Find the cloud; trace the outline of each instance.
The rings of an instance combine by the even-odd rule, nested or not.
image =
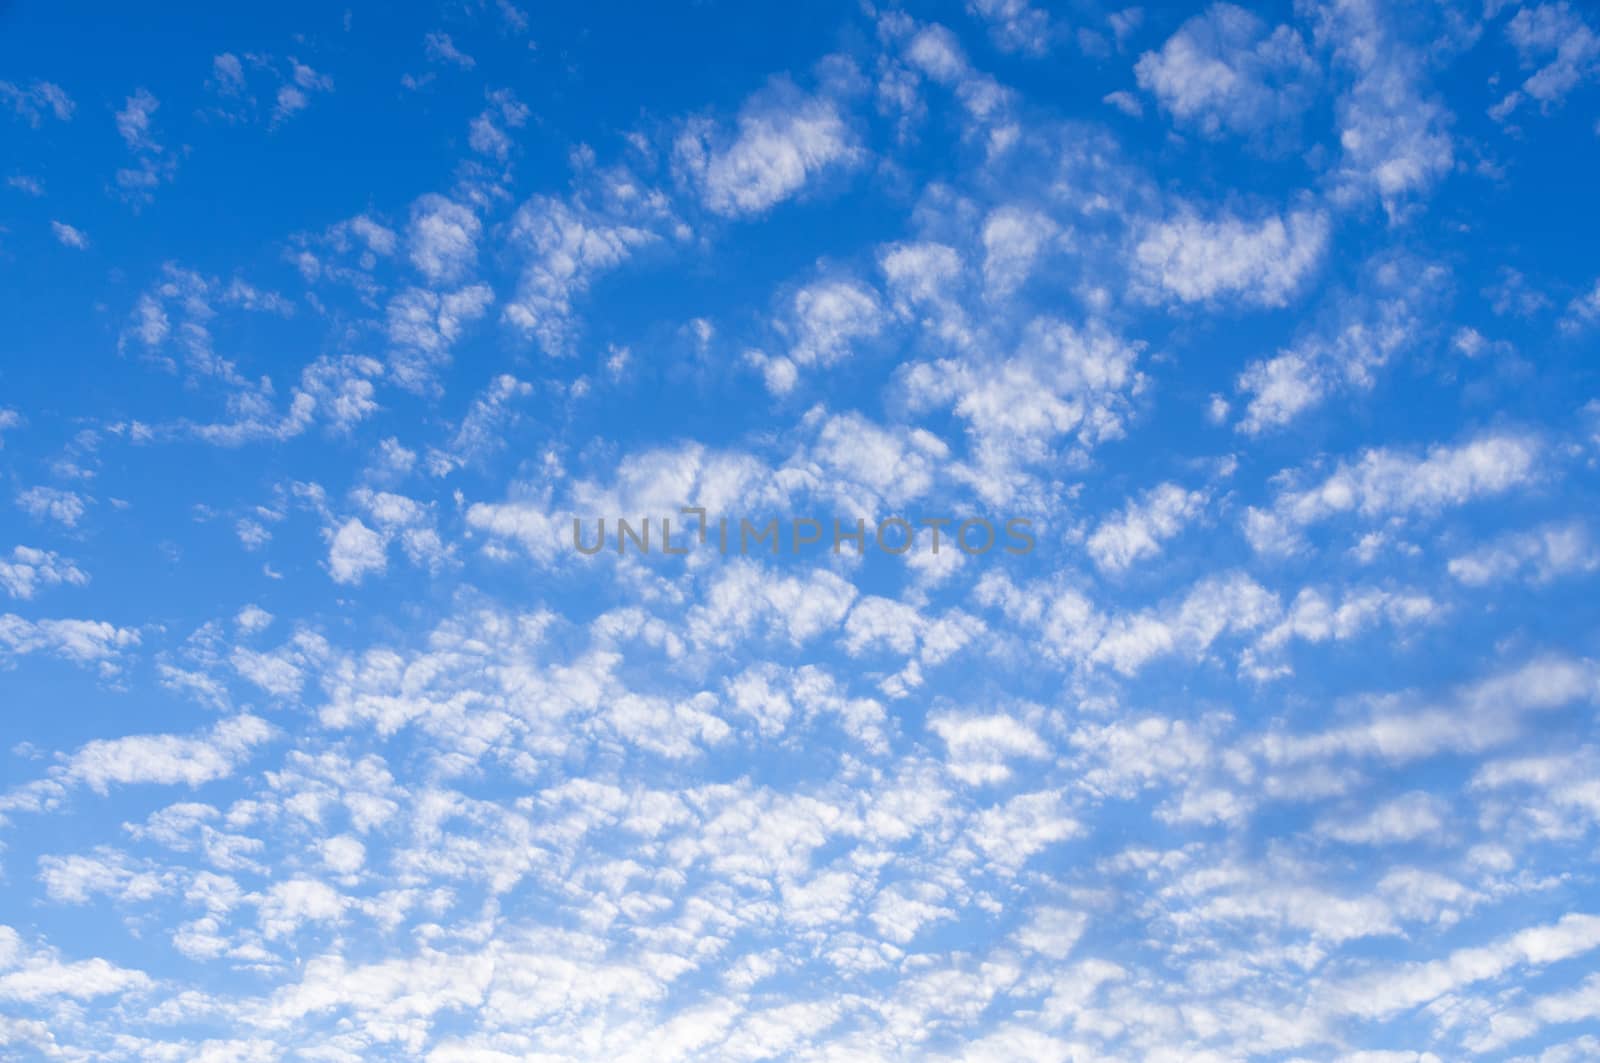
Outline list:
[[[117,966],[101,958],[64,962],[53,949],[25,950],[19,934],[10,926],[0,926],[0,956],[6,961],[0,964],[0,998],[20,1004],[51,1004],[62,1000],[81,1001],[146,989],[155,983],[143,972]]]
[[[36,80],[25,88],[9,81],[0,81],[0,105],[8,105],[16,115],[35,128],[39,127],[44,116],[49,115],[60,121],[69,121],[75,110],[75,104],[63,89],[51,82]]]
[[[492,289],[486,284],[473,284],[454,291],[442,293],[423,288],[409,288],[393,296],[386,309],[386,333],[391,346],[389,358],[390,368],[397,382],[412,391],[423,391],[430,385],[435,369],[449,363],[451,350],[464,334],[467,327],[485,315],[494,298]]]
[[[314,94],[334,91],[333,78],[292,57],[282,61],[269,54],[250,52],[242,58],[230,52],[215,55],[212,61],[212,75],[206,84],[217,101],[208,113],[231,122],[256,120],[262,112],[253,85],[266,85],[264,90],[271,102],[269,125],[275,129],[290,118],[309,107]]]
[[[108,622],[76,619],[45,619],[33,621],[9,613],[0,615],[0,653],[11,658],[38,653],[53,655],[81,665],[98,664],[104,672],[115,672],[121,652],[139,644],[142,639],[137,631],[116,626]]]
[[[795,387],[800,369],[825,368],[849,357],[857,344],[877,336],[886,323],[886,316],[875,292],[857,282],[847,279],[830,279],[813,282],[795,291],[783,326],[792,338],[786,355],[771,358],[759,353],[751,354],[751,360],[762,369],[769,390],[781,394]]]
[[[1332,987],[1332,1004],[1341,1011],[1369,1017],[1385,1017],[1421,1005],[1478,981],[1495,978],[1518,965],[1543,966],[1600,948],[1600,916],[1574,912],[1564,916],[1552,924],[1528,927],[1501,937],[1485,945],[1459,949],[1440,960],[1412,963]]]
[[[530,108],[519,101],[510,89],[501,89],[488,92],[489,107],[472,120],[469,131],[469,145],[480,154],[491,155],[503,162],[510,153],[513,141],[505,129],[518,129],[526,124],[531,114]]]
[[[1534,481],[1541,473],[1539,461],[1545,449],[1536,437],[1517,434],[1487,434],[1456,446],[1436,445],[1420,456],[1379,447],[1367,450],[1355,462],[1341,462],[1337,469],[1315,486],[1280,490],[1269,509],[1249,508],[1244,525],[1248,539],[1258,551],[1294,550],[1303,529],[1343,514],[1359,515],[1372,520],[1426,514],[1504,493]]]
[[[1135,367],[1143,344],[1122,339],[1097,320],[1078,327],[1042,316],[1028,324],[1014,353],[1000,358],[981,354],[912,363],[901,370],[902,385],[912,409],[948,408],[965,424],[972,443],[971,468],[951,470],[988,498],[1004,502],[1024,490],[1023,467],[1050,460],[1061,447],[1072,453],[1085,452],[1122,435],[1132,396],[1143,387],[1144,379]]]
[[[1248,305],[1284,307],[1322,263],[1331,228],[1326,213],[1303,208],[1283,216],[1269,214],[1254,221],[1227,214],[1208,220],[1187,209],[1171,220],[1146,226],[1132,251],[1134,275],[1152,297],[1160,293],[1190,304],[1230,297]]]
[[[998,298],[1008,297],[1017,291],[1028,278],[1041,256],[1046,253],[1059,234],[1059,227],[1052,219],[1039,211],[1017,206],[1003,206],[991,212],[985,220],[981,235],[984,253],[982,267],[986,291]]]
[[[13,599],[30,600],[40,588],[63,585],[85,586],[89,580],[88,575],[73,562],[53,552],[19,545],[14,547],[9,560],[0,559],[0,585]]]
[[[852,166],[862,155],[836,101],[821,95],[805,95],[791,82],[780,79],[745,104],[737,120],[737,133],[732,135],[704,121],[691,122],[674,144],[674,161],[680,172],[695,185],[706,208],[719,215],[742,216],[761,214],[798,193],[827,170]]]
[[[384,538],[356,517],[350,517],[330,537],[328,565],[330,574],[336,583],[357,584],[369,573],[385,571],[387,561]]]
[[[428,468],[435,476],[443,476],[456,469],[482,462],[506,446],[508,433],[516,420],[516,403],[532,394],[533,386],[506,373],[494,379],[473,402],[448,445],[443,448],[430,448],[427,457]]]
[[[1003,127],[1016,100],[1015,94],[992,77],[974,67],[956,36],[946,27],[935,24],[920,26],[908,19],[902,21],[885,18],[880,25],[880,32],[903,38],[902,59],[908,74],[948,88],[961,106],[968,122],[969,133]],[[884,91],[887,86],[880,84],[880,93],[887,95]],[[914,103],[910,109],[914,112],[921,108]]]
[[[112,785],[186,785],[192,788],[230,775],[255,747],[269,740],[275,732],[266,721],[246,713],[220,721],[208,731],[191,737],[166,734],[142,734],[113,739],[98,739],[85,744],[64,761],[57,776],[65,781],[84,785],[104,795]]]
[[[458,49],[449,34],[441,32],[429,32],[424,39],[425,52],[430,61],[437,64],[451,64],[463,70],[469,70],[475,67],[476,63],[472,56],[465,54]]]
[[[431,284],[451,283],[458,280],[471,269],[477,258],[477,245],[481,232],[481,223],[471,209],[440,195],[428,194],[413,202],[408,233],[408,251],[411,262]]]
[[[998,609],[1015,623],[1027,625],[1031,640],[1050,659],[1075,670],[1109,668],[1125,676],[1133,676],[1151,662],[1173,656],[1192,661],[1202,659],[1223,636],[1243,636],[1265,631],[1283,616],[1278,596],[1243,572],[1229,571],[1207,576],[1153,608],[1105,613],[1078,589],[1033,585],[1019,586],[1003,574],[991,573],[980,579],[975,595],[981,605]]]
[[[1401,257],[1383,257],[1368,265],[1364,292],[1339,296],[1333,300],[1322,321],[1277,355],[1249,363],[1239,375],[1236,387],[1250,398],[1236,429],[1252,437],[1283,428],[1340,393],[1368,391],[1374,388],[1378,372],[1402,351],[1415,347],[1428,322],[1427,312],[1433,309],[1449,285],[1449,274],[1441,267]]]
[[[86,512],[89,500],[74,491],[44,486],[36,486],[19,492],[15,500],[18,507],[36,520],[52,520],[70,528],[76,526]]]
[[[1139,87],[1155,96],[1162,108],[1172,114],[1180,126],[1195,129],[1210,139],[1228,133],[1257,138],[1295,122],[1314,101],[1319,72],[1298,32],[1283,24],[1270,31],[1257,16],[1232,4],[1218,3],[1185,22],[1158,52],[1146,52],[1134,66]]]
[[[1339,842],[1356,845],[1390,845],[1428,840],[1437,843],[1443,838],[1449,811],[1440,798],[1427,792],[1416,791],[1393,799],[1368,811],[1348,818],[1324,820],[1315,827],[1318,834]]]
[[[974,785],[1004,782],[1013,775],[1007,761],[1013,758],[1044,758],[1050,755],[1050,749],[1039,736],[1024,723],[1006,715],[971,716],[943,715],[929,720],[929,728],[945,742],[950,772],[963,782]]]
[[[1127,116],[1133,118],[1140,118],[1143,114],[1143,107],[1137,97],[1125,91],[1114,91],[1104,96],[1101,101],[1112,106]]]
[[[1201,513],[1207,500],[1205,492],[1185,490],[1177,484],[1165,483],[1146,491],[1138,501],[1130,501],[1118,515],[1102,522],[1089,537],[1087,545],[1091,557],[1100,569],[1113,573],[1125,570],[1139,560],[1160,553],[1163,542],[1178,535],[1184,526]]]
[[[160,152],[160,146],[152,139],[152,117],[159,106],[158,100],[146,90],[141,88],[127,99],[124,108],[115,115],[117,131],[128,147],[137,152]]]
[[[1570,302],[1566,313],[1560,322],[1560,326],[1563,331],[1570,334],[1580,333],[1600,320],[1600,280],[1596,280],[1592,288],[1588,291],[1576,297]]]
[[[583,200],[565,202],[537,195],[522,205],[511,220],[510,243],[526,260],[515,295],[506,305],[504,316],[510,323],[535,339],[548,354],[567,354],[578,327],[574,299],[588,290],[595,277],[624,263],[641,248],[658,242],[662,237],[654,228],[664,220],[650,198],[643,200],[644,211],[630,206],[620,219],[590,208]]]
[[[1426,91],[1426,57],[1405,42],[1394,24],[1392,10],[1374,0],[1335,0],[1316,9],[1314,38],[1319,46],[1330,49],[1336,64],[1354,78],[1335,103],[1341,156],[1333,177],[1334,198],[1352,206],[1375,197],[1393,219],[1402,215],[1411,201],[1449,173],[1455,161],[1450,111]]]
[[[1497,747],[1515,739],[1522,730],[1523,718],[1534,713],[1550,713],[1570,705],[1593,703],[1600,691],[1593,662],[1549,654],[1463,686],[1450,697],[1431,702],[1412,699],[1378,699],[1365,718],[1305,735],[1271,734],[1259,740],[1263,757],[1271,763],[1294,765],[1337,758],[1379,759],[1402,765],[1448,752],[1473,753]]]
[[[326,528],[323,533],[329,544],[328,570],[334,581],[341,584],[359,584],[368,574],[386,572],[389,544],[398,542],[411,563],[436,570],[451,558],[454,549],[445,545],[434,526],[432,507],[403,495],[361,488],[352,493],[352,500],[365,511],[371,526],[358,517],[350,517],[335,527]]]
[[[1533,99],[1544,111],[1557,106],[1582,83],[1600,72],[1600,36],[1564,1],[1521,8],[1506,24],[1505,35],[1516,49],[1523,68],[1538,67],[1523,82],[1520,88],[1507,94],[1489,113],[1499,121],[1507,121],[1525,99]]]
[[[1587,528],[1581,522],[1564,522],[1547,525],[1532,531],[1506,534],[1480,547],[1450,559],[1447,567],[1451,576],[1467,586],[1490,586],[1521,577],[1537,584],[1551,583],[1564,577],[1588,573],[1600,566],[1600,553],[1592,542]]]
[[[742,559],[723,568],[712,580],[703,603],[690,610],[686,619],[689,636],[695,643],[715,647],[732,647],[740,638],[762,634],[781,634],[797,645],[814,639],[843,620],[857,592],[851,583],[825,569],[815,569],[798,576],[783,576],[754,563]]]
[[[144,88],[140,88],[131,96],[127,97],[123,109],[117,112],[115,118],[116,127],[125,144],[135,155],[135,165],[117,170],[114,179],[125,200],[136,204],[150,202],[156,187],[164,181],[171,180],[176,171],[177,161],[155,138],[153,117],[160,105],[156,97]]]
[[[80,250],[87,249],[89,245],[88,237],[80,230],[70,225],[57,221],[52,221],[51,226],[53,232],[60,243],[65,246]]]
[[[309,106],[311,93],[333,91],[333,79],[290,57],[289,62],[290,73],[277,89],[271,123],[276,126]]]
[[[1018,52],[1032,56],[1041,56],[1048,50],[1051,36],[1050,18],[1046,12],[1032,6],[1025,0],[969,0],[966,6],[969,13],[987,24],[990,36],[997,47],[1008,52]]]

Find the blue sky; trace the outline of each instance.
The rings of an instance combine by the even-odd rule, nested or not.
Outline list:
[[[594,5],[542,11],[505,1],[424,6],[68,10],[22,1],[0,10],[0,1055],[13,1059],[126,1060],[1582,1060],[1600,1057],[1596,545],[1600,211],[1600,16],[1576,3],[1388,6],[1359,0],[1169,9],[996,0],[926,5]],[[785,529],[784,551],[617,552],[616,518],[684,531],[683,507]],[[789,548],[794,519],[915,525],[911,550]],[[933,549],[938,519],[1029,523],[1032,551]],[[572,548],[572,521],[608,521],[613,547],[589,557]]]

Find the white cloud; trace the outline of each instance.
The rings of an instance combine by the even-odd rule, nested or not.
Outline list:
[[[364,524],[359,518],[351,517],[330,536],[329,557],[328,561],[330,574],[337,583],[358,584],[368,573],[385,571],[387,562],[384,538]]]
[[[1522,576],[1536,583],[1548,583],[1566,576],[1591,572],[1600,566],[1600,553],[1592,542],[1587,528],[1580,522],[1549,524],[1533,531],[1506,534],[1486,545],[1453,558],[1448,563],[1448,571],[1457,580],[1470,586],[1488,586]]]
[[[149,988],[154,982],[143,972],[117,966],[101,958],[67,962],[62,961],[54,950],[42,949],[25,951],[19,934],[9,926],[0,927],[0,999],[23,1004],[47,1004],[64,1000],[83,1001]],[[9,1036],[11,1031],[0,1027]]]
[[[243,64],[237,56],[232,53],[223,53],[215,56],[212,63],[213,79],[211,83],[217,91],[226,96],[238,96],[245,92],[247,80]]]
[[[885,322],[883,312],[873,292],[858,284],[850,281],[819,281],[800,289],[794,296],[792,304],[794,340],[788,355],[796,364],[805,367],[829,365],[850,355],[853,343],[876,335]]]
[[[1087,544],[1090,555],[1098,567],[1107,572],[1122,572],[1138,560],[1160,553],[1163,542],[1177,536],[1186,524],[1200,514],[1207,500],[1205,492],[1185,490],[1177,484],[1165,483],[1146,491],[1138,501],[1130,501],[1117,516],[1103,521],[1089,537]]]
[[[125,198],[134,203],[148,202],[156,186],[172,177],[176,166],[176,159],[167,153],[154,137],[153,116],[159,106],[159,101],[147,89],[141,88],[126,100],[124,108],[116,113],[115,119],[118,133],[135,156],[136,165],[117,170],[115,179]]]
[[[1000,503],[1027,489],[1022,467],[1051,460],[1061,443],[1074,444],[1084,452],[1123,434],[1130,398],[1144,386],[1144,377],[1134,368],[1143,344],[1123,340],[1096,320],[1079,329],[1059,320],[1039,317],[1028,325],[1014,354],[997,358],[980,351],[970,356],[913,363],[901,369],[902,385],[913,410],[948,407],[968,426],[974,452],[970,468],[951,467],[951,476],[967,480],[984,496]]]
[[[265,936],[269,939],[284,937],[307,922],[338,923],[344,912],[347,900],[326,883],[303,877],[296,877],[272,884],[260,905],[260,925]]]
[[[46,619],[31,621],[12,614],[0,614],[0,650],[13,656],[42,652],[57,655],[79,664],[100,664],[103,669],[112,670],[121,651],[140,643],[140,635],[136,630],[119,627],[108,622],[73,619]]]
[[[55,521],[67,527],[75,527],[86,512],[88,499],[73,491],[43,486],[37,486],[19,492],[15,499],[18,507],[35,519]]]
[[[829,417],[819,428],[812,455],[821,465],[834,493],[851,506],[877,515],[901,506],[927,493],[935,480],[938,463],[949,455],[945,444],[929,433],[918,431],[888,430],[854,413]],[[852,489],[856,484],[867,489],[866,496]]]
[[[481,222],[471,209],[440,195],[428,194],[413,202],[408,233],[409,257],[413,265],[433,284],[446,284],[456,282],[469,271],[476,261],[478,240],[481,233]]]
[[[1421,593],[1359,587],[1347,588],[1340,599],[1307,586],[1297,593],[1279,622],[1265,631],[1241,661],[1242,671],[1260,680],[1288,676],[1292,670],[1280,659],[1292,641],[1297,640],[1312,643],[1349,640],[1383,621],[1401,629],[1438,618],[1445,610],[1436,601]]]
[[[1507,492],[1535,480],[1540,474],[1539,460],[1546,450],[1537,438],[1518,434],[1488,434],[1456,446],[1435,445],[1423,457],[1378,447],[1364,452],[1356,462],[1341,462],[1335,471],[1315,486],[1280,490],[1269,509],[1251,507],[1246,514],[1245,531],[1252,545],[1259,551],[1286,551],[1296,549],[1302,529],[1346,513],[1374,520],[1425,514]]]
[[[474,119],[469,128],[469,144],[473,150],[486,155],[491,155],[502,161],[510,155],[512,140],[506,129],[518,129],[526,124],[531,114],[530,108],[519,101],[510,89],[493,90],[487,94],[489,106]]]
[[[761,370],[769,392],[785,395],[797,385],[801,369],[830,366],[851,357],[857,345],[878,336],[888,322],[888,315],[874,291],[856,281],[846,278],[814,281],[796,291],[787,310],[775,323],[775,328],[790,341],[787,354],[770,356],[759,350],[746,351],[746,360]],[[915,264],[907,260],[908,250],[901,247],[886,254],[884,264],[892,283],[912,281],[908,274]]]
[[[1506,24],[1505,35],[1516,49],[1524,68],[1538,67],[1523,82],[1521,86],[1504,97],[1490,112],[1497,120],[1506,121],[1525,99],[1531,99],[1546,110],[1559,104],[1582,83],[1600,72],[1600,38],[1569,4],[1564,1],[1557,3],[1548,3],[1521,8]]]
[[[1385,1017],[1413,1008],[1482,980],[1495,978],[1518,965],[1543,966],[1600,948],[1600,916],[1572,912],[1550,925],[1527,927],[1484,945],[1457,949],[1444,959],[1410,963],[1331,987],[1331,1003],[1342,1012],[1376,1018]]]
[[[366,850],[364,845],[353,836],[347,834],[325,839],[321,846],[321,854],[326,865],[332,870],[341,874],[352,874],[360,870],[365,862]]]
[[[1567,312],[1561,320],[1561,328],[1567,333],[1578,333],[1600,320],[1600,280],[1596,280],[1592,288],[1588,291],[1574,298],[1569,304]]]
[[[486,284],[475,284],[450,292],[442,293],[423,288],[409,288],[393,296],[386,309],[386,332],[391,345],[390,366],[397,382],[412,391],[425,391],[432,385],[435,369],[449,362],[451,348],[460,340],[467,326],[482,317],[494,300],[493,290]]]
[[[1001,128],[1008,122],[1016,95],[991,76],[978,70],[973,66],[956,36],[946,27],[936,24],[920,26],[908,19],[899,24],[886,18],[880,24],[880,29],[905,35],[903,58],[907,67],[917,75],[950,89],[968,117],[970,133]]]
[[[252,604],[240,610],[234,620],[245,634],[255,634],[270,626],[274,618],[272,614],[256,605]]]
[[[66,584],[84,587],[90,578],[73,562],[53,552],[19,545],[13,549],[10,560],[0,559],[0,585],[12,598],[28,600],[41,588]]]
[[[1112,106],[1130,118],[1140,118],[1143,114],[1143,107],[1136,96],[1131,93],[1119,90],[1106,94],[1101,101]]]
[[[931,718],[928,727],[945,742],[948,752],[948,765],[950,772],[963,782],[974,785],[1000,783],[1011,777],[1012,773],[1007,761],[1013,758],[1046,758],[1050,751],[1035,731],[1022,722],[1009,715],[960,715],[946,714]]]
[[[436,570],[452,558],[453,547],[446,546],[435,527],[432,507],[398,494],[361,488],[352,493],[353,500],[365,510],[373,526],[369,526],[359,517],[350,517],[334,528],[324,528],[324,536],[329,543],[328,570],[334,582],[342,584],[359,584],[367,575],[387,571],[389,545],[398,543],[411,563]]]
[[[214,93],[216,104],[210,113],[232,122],[255,120],[262,113],[251,82],[265,82],[272,105],[269,117],[270,126],[275,128],[310,105],[314,93],[333,91],[333,79],[292,57],[283,62],[268,54],[257,52],[246,53],[243,59],[231,52],[217,54],[212,61],[212,75],[206,87]]]
[[[980,604],[998,608],[1016,623],[1026,625],[1040,648],[1052,659],[1077,668],[1108,667],[1125,676],[1133,676],[1152,661],[1172,655],[1195,662],[1204,658],[1224,635],[1243,635],[1263,631],[1282,617],[1282,607],[1276,595],[1244,573],[1233,571],[1208,576],[1157,606],[1137,611],[1105,612],[1077,589],[1015,584],[1003,574],[991,573],[981,579],[975,593]]]
[[[1342,154],[1334,176],[1334,195],[1350,205],[1376,198],[1393,218],[1401,215],[1412,198],[1422,194],[1451,171],[1454,160],[1450,111],[1428,94],[1425,79],[1427,58],[1402,40],[1394,24],[1398,11],[1372,0],[1335,0],[1316,9],[1315,41],[1332,52],[1337,65],[1353,74],[1353,84],[1339,97],[1335,108]]]
[[[1594,663],[1560,656],[1546,656],[1463,687],[1447,700],[1414,705],[1403,699],[1380,699],[1366,718],[1307,735],[1273,734],[1260,739],[1262,754],[1269,762],[1291,765],[1340,757],[1375,758],[1402,764],[1448,752],[1480,752],[1509,742],[1521,732],[1523,717],[1536,712],[1550,712],[1575,703],[1593,703],[1600,692]]]
[[[208,731],[197,735],[143,734],[89,742],[65,759],[58,776],[67,782],[80,783],[103,795],[113,785],[186,785],[192,788],[230,775],[251,753],[253,749],[271,739],[275,730],[261,718],[246,714],[223,719]]]
[[[48,114],[61,121],[69,121],[75,110],[75,104],[61,87],[51,82],[36,80],[25,88],[9,81],[0,81],[0,105],[9,105],[15,114],[37,129],[43,117]]]
[[[1055,960],[1065,959],[1086,930],[1089,919],[1084,913],[1067,909],[1055,908],[1044,908],[1035,912],[1031,920],[1017,935],[1018,944]]]
[[[825,569],[815,569],[798,576],[781,576],[761,566],[742,559],[719,570],[705,592],[704,601],[690,609],[686,619],[688,633],[693,642],[712,647],[729,647],[742,638],[761,633],[782,634],[797,646],[840,624],[857,594],[852,583]]]
[[[1018,52],[1032,56],[1042,56],[1049,48],[1051,33],[1050,19],[1046,12],[1030,5],[1026,0],[968,0],[967,11],[987,24],[991,38],[998,47],[1007,52]]]
[[[1055,222],[1040,212],[1020,207],[1001,207],[992,212],[985,221],[981,238],[984,250],[983,271],[986,289],[994,296],[1003,297],[1011,295],[1026,281],[1038,259],[1056,238],[1059,230]]]
[[[431,62],[442,64],[450,64],[464,70],[471,70],[476,64],[473,57],[460,51],[449,34],[437,31],[428,33],[424,40],[425,51]]]
[[[537,195],[522,205],[511,220],[510,242],[524,254],[526,261],[515,297],[506,304],[505,318],[537,341],[547,354],[567,354],[576,328],[575,297],[586,292],[595,277],[626,262],[639,248],[657,242],[662,237],[647,225],[661,222],[659,202],[648,196],[644,212],[630,210],[616,221],[577,202],[566,202]]]
[[[1139,85],[1154,96],[1183,126],[1196,128],[1205,136],[1216,137],[1226,132],[1257,137],[1294,120],[1312,104],[1319,72],[1298,33],[1287,25],[1272,30],[1252,13],[1231,4],[1218,3],[1184,23],[1158,52],[1146,52],[1134,66]]]
[[[87,249],[89,245],[89,240],[86,234],[73,226],[57,221],[52,221],[51,226],[53,232],[60,243],[65,246],[80,250]]]
[[[970,843],[985,854],[1002,874],[1015,873],[1034,856],[1051,846],[1075,837],[1083,832],[1083,825],[1067,814],[1059,794],[1048,790],[1018,795],[1003,804],[987,808],[976,816],[971,831]]]
[[[1370,845],[1389,845],[1427,840],[1437,843],[1443,840],[1449,810],[1439,797],[1425,792],[1415,791],[1390,800],[1370,810],[1353,816],[1323,820],[1315,828],[1319,835],[1347,844]]]
[[[151,120],[160,103],[147,90],[141,89],[127,99],[124,108],[116,114],[116,123],[119,134],[130,149],[137,150],[150,150],[157,147],[151,137]]]
[[[1132,252],[1134,275],[1152,294],[1165,293],[1185,302],[1202,302],[1230,296],[1246,304],[1274,307],[1286,305],[1320,264],[1325,252],[1330,230],[1328,217],[1320,211],[1301,209],[1281,217],[1268,214],[1256,222],[1227,214],[1208,221],[1187,209],[1172,220],[1146,226]]]
[[[289,74],[277,90],[272,118],[272,124],[276,125],[310,106],[310,93],[331,91],[333,87],[332,79],[291,57],[289,61]]]
[[[1445,269],[1404,258],[1380,260],[1370,271],[1370,291],[1336,300],[1327,324],[1311,330],[1290,347],[1272,357],[1251,362],[1238,376],[1237,389],[1250,397],[1237,429],[1250,436],[1281,428],[1340,392],[1372,390],[1376,382],[1376,373],[1401,351],[1415,345],[1426,324],[1422,310],[1449,286]]]
[[[473,402],[446,448],[431,448],[427,456],[428,470],[438,477],[472,463],[483,461],[507,445],[507,432],[517,420],[516,404],[533,393],[533,385],[503,373],[494,379]]]
[[[788,80],[779,80],[744,104],[737,121],[737,134],[732,136],[705,122],[692,122],[674,144],[674,165],[697,186],[705,206],[714,213],[731,216],[760,214],[801,192],[806,185],[828,170],[853,164],[861,153],[836,101],[823,95],[805,95]]]

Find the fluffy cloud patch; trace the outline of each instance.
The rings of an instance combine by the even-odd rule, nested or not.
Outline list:
[[[1326,249],[1331,223],[1321,211],[1297,210],[1283,216],[1269,215],[1254,221],[1226,214],[1209,220],[1191,212],[1147,227],[1132,250],[1134,274],[1154,297],[1172,297],[1186,303],[1232,298],[1244,304],[1277,307],[1286,305],[1320,264]]]

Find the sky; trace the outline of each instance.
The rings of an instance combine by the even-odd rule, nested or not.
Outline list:
[[[63,5],[11,0],[0,15],[0,1058],[22,1060],[371,1061],[1539,1061],[1600,1059],[1600,539],[1599,11],[1580,3],[1329,0],[1171,8],[1001,0],[921,4],[587,3]]]

